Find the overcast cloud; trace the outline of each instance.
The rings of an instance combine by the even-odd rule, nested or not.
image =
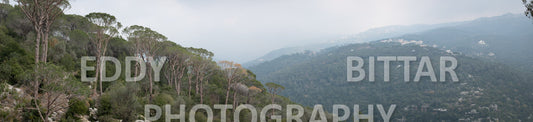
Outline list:
[[[91,12],[105,12],[116,16],[126,26],[137,24],[149,27],[165,35],[171,40],[181,45],[204,48],[214,52],[217,60],[231,60],[243,63],[261,56],[272,50],[284,47],[317,43],[339,38],[346,34],[354,34],[370,28],[391,25],[429,24],[457,21],[471,20],[480,17],[495,16],[507,13],[521,13],[524,9],[520,0],[73,0],[71,9],[66,13],[85,15]]]

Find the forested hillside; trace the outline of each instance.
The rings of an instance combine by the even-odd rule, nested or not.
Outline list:
[[[105,121],[128,121],[144,120],[144,104],[153,104],[161,106],[171,104],[173,112],[179,111],[179,104],[187,105],[187,112],[194,104],[205,104],[211,106],[215,104],[229,104],[235,107],[242,104],[250,104],[260,108],[272,103],[278,104],[283,106],[293,102],[270,91],[257,80],[252,72],[231,61],[214,62],[213,53],[205,49],[190,47],[184,47],[169,40],[163,35],[147,27],[135,25],[125,27],[112,15],[104,13],[92,13],[88,15],[64,15],[62,6],[68,6],[68,1],[61,0],[50,5],[53,12],[58,12],[56,18],[43,19],[51,26],[35,24],[33,16],[43,16],[34,11],[38,9],[27,9],[38,7],[31,1],[21,1],[18,5],[0,4],[0,121]],[[151,65],[146,65],[147,73],[145,78],[135,82],[126,82],[124,70],[119,76],[118,80],[107,82],[96,79],[91,82],[81,82],[82,56],[95,56],[97,61],[88,61],[87,65],[94,67],[102,63],[99,57],[113,57],[119,60],[121,66],[125,66],[125,57],[132,56],[141,58],[148,64],[148,59],[166,57],[167,59],[160,73],[160,81],[155,81]],[[98,72],[99,67],[87,73],[88,77],[96,77],[105,73],[108,78],[116,72],[114,63],[106,63],[104,72]],[[199,110],[195,117],[199,121],[206,121],[206,113]],[[247,121],[251,117],[249,111],[242,111],[240,121]],[[139,65],[133,65],[131,74],[138,74]],[[221,115],[219,111],[215,111],[215,121],[220,121]],[[232,113],[228,112],[227,117],[229,121],[234,119]],[[159,121],[165,121],[164,115]],[[51,0],[43,1],[43,5]],[[305,116],[309,116],[306,110]]]
[[[288,88],[281,95],[286,95],[293,100],[308,105],[323,103],[330,105],[337,103],[354,103],[369,104],[373,103],[392,104],[397,104],[402,110],[392,117],[398,120],[421,121],[444,120],[453,121],[463,120],[468,121],[478,120],[487,121],[527,121],[531,119],[530,102],[533,98],[533,93],[528,87],[533,86],[531,70],[531,38],[533,34],[531,21],[522,15],[514,14],[506,14],[500,16],[480,18],[472,21],[454,23],[446,26],[425,31],[407,34],[402,36],[375,41],[369,43],[353,44],[328,48],[319,52],[308,52],[282,56],[273,60],[251,67],[261,81],[278,83]],[[429,56],[433,57],[446,56],[455,56],[459,62],[458,71],[460,82],[433,83],[428,79],[422,80],[418,83],[411,82],[403,83],[403,63],[391,64],[391,83],[383,83],[383,62],[376,62],[376,82],[371,83],[367,81],[352,83],[346,81],[346,56],[360,56],[368,62],[367,56]],[[438,65],[438,58],[431,61]],[[416,69],[410,69],[413,76]],[[411,68],[419,63],[413,63]],[[439,68],[434,65],[435,71]],[[295,89],[304,87],[306,89]]]
[[[446,51],[423,44],[419,41],[397,40],[384,40],[360,44],[353,44],[337,47],[333,47],[317,53],[309,52],[283,56],[274,60],[266,62],[250,68],[253,71],[257,73],[258,79],[265,82],[275,82],[288,88],[280,94],[286,95],[291,99],[305,105],[322,104],[329,106],[336,104],[398,104],[398,111],[392,116],[393,120],[421,121],[432,121],[437,120],[456,121],[460,120],[471,121],[476,120],[509,121],[530,121],[532,109],[529,101],[533,100],[533,91],[528,87],[533,86],[531,73],[515,69],[503,63],[498,63],[481,58],[473,58],[456,52]],[[383,82],[383,62],[376,62],[375,67],[376,82],[370,82],[366,79],[360,82],[346,82],[346,60],[347,56],[360,56],[367,62],[369,56],[418,56],[418,60],[411,63],[410,78],[414,77],[421,56],[430,56],[434,71],[439,71],[439,56],[454,56],[458,61],[457,74],[460,82],[453,82],[448,79],[446,82],[433,82],[427,77],[423,78],[418,82],[403,82],[403,62],[391,62],[390,67],[390,82]],[[362,69],[367,69],[368,64]]]

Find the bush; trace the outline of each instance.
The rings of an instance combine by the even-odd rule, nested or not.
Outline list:
[[[140,104],[137,100],[136,94],[138,90],[138,85],[131,83],[126,83],[126,85],[122,84],[121,82],[117,82],[111,86],[109,91],[104,94],[100,97],[100,101],[98,107],[98,112],[97,114],[100,121],[105,121],[100,119],[101,116],[113,115],[111,117],[123,120],[124,121],[132,121],[136,120],[137,108],[140,108]]]
[[[17,83],[17,81],[21,81],[20,74],[21,74],[26,70],[30,70],[32,65],[32,58],[24,48],[18,43],[16,39],[6,33],[8,33],[7,30],[4,26],[0,26],[0,81],[8,81],[8,83],[13,85]]]
[[[76,120],[81,119],[77,116],[80,115],[87,115],[89,112],[89,107],[88,103],[84,100],[76,99],[72,99],[74,100],[69,101],[69,108],[66,113],[65,118],[69,119],[73,118],[72,119]]]
[[[173,105],[175,102],[171,95],[164,93],[160,93],[162,94],[158,94],[154,99],[153,102],[155,105],[164,106],[166,104],[168,104]]]

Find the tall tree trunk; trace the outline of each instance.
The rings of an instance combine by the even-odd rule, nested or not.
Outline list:
[[[178,75],[178,79],[176,80],[177,84],[177,92],[179,96],[181,93],[181,91],[182,79],[185,73],[185,70],[186,66],[182,66],[179,72],[177,72],[181,74]]]
[[[141,62],[137,62],[136,64],[135,62],[134,69],[134,79],[132,80],[137,81],[137,77],[135,76],[138,76],[140,71],[139,70],[140,65],[139,67],[140,64],[139,63]],[[136,57],[138,57],[138,51],[136,51],[137,55],[136,53]]]
[[[189,74],[188,77],[188,96],[190,97],[191,96],[192,82],[192,75]]]
[[[181,83],[182,85],[181,79],[177,79],[177,92],[179,96],[181,93]]]
[[[95,81],[93,82],[94,86],[93,91],[93,95],[98,95],[97,89],[98,85],[99,78],[100,80],[101,78],[100,73],[101,75],[101,70],[102,64],[100,59],[101,55],[101,43],[97,42],[95,43],[97,43],[96,56],[96,64],[95,77]]]
[[[104,49],[103,50],[100,56],[99,57],[105,56],[107,49],[107,47],[108,41],[102,40],[104,44],[100,46]],[[100,87],[99,91],[100,89],[100,94],[103,94],[103,83],[102,78],[106,76],[102,76],[100,75],[99,85]],[[102,63],[100,59],[101,64],[105,64],[104,63],[103,61]],[[106,71],[101,71],[104,72]],[[102,34],[101,36],[103,36]]]
[[[198,94],[199,92],[199,84],[200,80],[199,82],[200,77],[201,77],[199,73],[200,73],[200,71],[196,71],[196,78],[195,89],[195,93]],[[199,70],[198,68],[197,70]]]
[[[203,104],[203,85],[200,85],[200,104]]]
[[[37,102],[38,98],[39,84],[39,80],[40,80],[38,76],[37,75],[38,69],[40,68],[39,64],[40,56],[40,52],[41,34],[42,34],[40,30],[36,26],[35,29],[37,35],[36,37],[35,48],[35,60],[34,58],[35,64],[34,70],[35,74],[34,79],[35,80],[33,86],[34,91],[33,96],[33,101],[37,110],[39,114],[39,117],[43,120],[41,121],[45,121],[45,119],[41,112],[40,108],[40,104],[38,103]]]
[[[163,73],[165,78],[166,78],[166,79],[168,86],[171,86],[169,87],[174,88],[174,85],[172,85],[173,81],[173,77],[172,76],[174,72],[173,70],[169,69],[167,69],[171,72],[169,73],[168,71]]]
[[[169,87],[174,88],[174,84],[173,86],[174,80],[176,76],[174,76],[175,72],[175,68],[174,70],[175,67],[172,63],[170,69],[169,68],[170,73],[166,72],[165,71],[165,76],[167,80],[168,86],[171,86]]]
[[[39,60],[40,60],[40,49],[41,37],[41,33],[39,29],[37,28],[35,28],[36,34],[37,34],[36,38],[35,47],[35,59],[34,59],[36,67],[37,68]]]
[[[149,86],[150,84],[149,89],[149,103],[152,103],[153,95],[153,83],[152,72],[151,72],[152,70],[149,70],[147,72],[148,74]],[[149,66],[150,68],[151,69],[150,62],[149,64],[148,62],[147,66],[148,64],[148,68]]]
[[[42,62],[46,63],[47,61],[48,44],[49,29],[47,28],[44,32],[42,43],[43,48],[43,52],[41,52],[42,54],[41,59],[42,57]]]
[[[209,79],[206,79],[206,85],[209,84]],[[204,95],[203,92],[204,92],[203,89],[204,90],[202,86],[202,97],[202,99]]]
[[[176,92],[176,94],[177,92],[179,96],[180,95],[180,91],[181,83],[179,80],[181,79],[174,79],[174,85]]]
[[[181,81],[183,77],[183,71],[179,71],[181,72],[181,75],[180,73],[175,81],[176,83],[175,82],[177,93],[178,95],[182,95],[180,94],[181,92],[181,84],[182,82]]]
[[[102,80],[104,76],[100,75],[99,79],[100,77],[99,82],[99,92],[101,96],[103,93],[103,87],[102,83],[103,81]],[[103,62],[99,63],[105,67],[105,64]],[[105,72],[107,71],[102,71],[99,73]]]
[[[238,91],[234,90],[233,97],[233,110],[237,109],[236,108],[237,100],[237,92]]]
[[[93,91],[93,95],[98,95],[97,89],[98,85],[97,86],[98,82],[99,78],[100,80],[100,72],[101,68],[99,67],[101,67],[99,55],[97,53],[96,63],[95,78],[94,82],[92,83],[94,86]]]
[[[231,78],[229,78],[228,81],[228,85],[226,93],[225,104],[228,104],[229,94],[231,87]]]
[[[33,101],[37,110],[39,115],[43,122],[46,120],[42,113],[40,109],[40,104],[37,102],[39,94],[38,91],[39,93],[39,86],[40,84],[39,79],[37,75],[35,75],[35,81],[33,85],[34,90],[33,97]],[[39,68],[39,67],[37,64],[36,67],[35,71],[37,74],[37,68]]]

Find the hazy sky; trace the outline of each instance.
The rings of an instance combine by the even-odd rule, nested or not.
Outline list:
[[[354,34],[370,28],[391,25],[430,24],[457,21],[471,20],[480,17],[501,15],[507,13],[520,13],[524,10],[521,0],[73,0],[71,9],[66,11],[66,13],[85,15],[91,12],[104,12],[114,15],[126,26],[135,24],[149,27],[165,35],[171,40],[181,45],[204,48],[214,52],[217,60],[231,60],[243,63],[261,56],[273,50],[285,47],[317,43],[337,39],[346,34]]]

